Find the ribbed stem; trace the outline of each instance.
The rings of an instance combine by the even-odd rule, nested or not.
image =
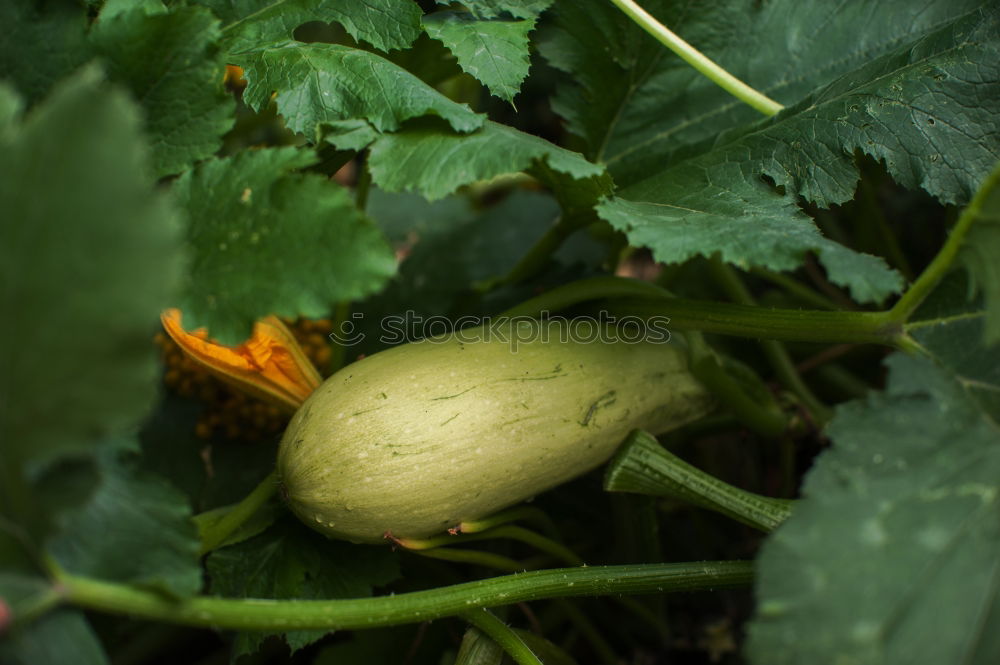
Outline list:
[[[579,596],[633,594],[701,590],[750,585],[753,578],[753,563],[748,561],[717,561],[713,562],[582,567],[527,572],[417,592],[371,598],[336,600],[296,600],[234,599],[202,596],[177,600],[156,592],[130,586],[63,574],[58,580],[68,602],[89,609],[185,625],[241,630],[359,629],[419,622],[458,614],[482,607],[493,607],[549,598]]]

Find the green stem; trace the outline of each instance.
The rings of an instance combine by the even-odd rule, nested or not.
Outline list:
[[[422,591],[370,598],[331,600],[295,600],[237,599],[203,596],[179,599],[146,589],[64,574],[57,581],[64,587],[64,596],[69,602],[88,609],[184,625],[240,630],[359,629],[419,622],[455,615],[478,608],[500,606],[549,598],[577,596],[631,594],[704,590],[749,585],[753,579],[753,563],[748,561],[718,561],[710,562],[580,567],[533,571]]]
[[[368,167],[367,159],[366,158],[360,166],[360,172],[356,183],[355,192],[355,204],[358,210],[362,212],[366,210],[369,193],[372,179],[370,171]]]
[[[646,432],[636,430],[623,445],[608,466],[604,486],[607,491],[623,491],[679,499],[720,513],[764,532],[772,531],[790,516],[793,502],[758,495],[733,486],[685,462],[668,451]]]
[[[525,521],[532,522],[553,536],[555,529],[554,524],[545,512],[535,506],[518,506],[513,508],[507,509],[478,520],[464,521],[458,525],[458,532],[464,534],[478,533],[514,521]]]
[[[464,634],[454,665],[470,665],[497,664],[502,662],[504,652],[500,646],[481,631],[471,626]]]
[[[570,566],[581,566],[586,565],[582,559],[566,546],[552,539],[548,538],[526,528],[514,525],[503,525],[488,532],[499,538],[507,538],[520,541],[552,556]]]
[[[760,342],[761,348],[782,384],[798,397],[821,426],[832,417],[832,411],[821,402],[803,381],[784,346],[776,339],[765,339]],[[738,275],[730,266],[716,256],[710,260],[710,268],[715,279],[732,300],[742,306],[756,306],[755,300]]]
[[[827,364],[814,369],[818,379],[842,393],[846,399],[862,399],[872,391],[872,387],[841,366],[836,364]]]
[[[615,5],[648,33],[680,57],[700,73],[721,87],[730,94],[767,116],[773,116],[784,108],[781,104],[775,101],[741,81],[715,63],[659,22],[636,3],[631,0],[610,0]]]
[[[505,276],[483,281],[476,285],[476,289],[482,293],[487,292],[499,286],[507,284],[516,284],[532,277],[541,271],[552,255],[570,235],[587,225],[590,221],[590,214],[568,214],[560,217]]]
[[[784,274],[758,267],[750,268],[750,273],[772,283],[786,291],[789,295],[803,302],[819,309],[830,310],[836,310],[840,309],[834,302],[825,296],[802,284],[798,281]]]
[[[765,403],[755,401],[731,375],[723,369],[716,355],[704,340],[700,332],[690,331],[686,336],[689,345],[690,365],[693,374],[742,424],[762,436],[772,438],[778,436],[787,430],[789,423],[784,414],[772,399]]]
[[[590,644],[603,663],[615,663],[619,662],[618,656],[607,641],[582,610],[571,602],[566,600],[555,601],[581,633],[586,641]]]
[[[38,618],[47,613],[65,601],[64,595],[59,587],[47,587],[29,599],[19,603],[17,612],[11,619],[11,623],[7,626],[0,620],[0,636],[5,630],[29,624]]]
[[[409,552],[422,557],[472,565],[476,565],[506,572],[516,572],[526,569],[526,565],[511,558],[490,552],[449,547],[437,547],[428,549],[406,548]]]
[[[866,233],[871,235],[873,243],[877,248],[877,252],[882,254],[892,266],[899,270],[909,282],[912,278],[912,269],[907,258],[900,245],[897,236],[891,229],[880,204],[875,190],[870,180],[873,169],[866,166],[867,160],[857,160],[856,163],[861,170],[862,176],[858,182],[857,200],[862,212],[858,221],[860,226]]]
[[[560,543],[523,527],[509,524],[503,524],[486,530],[468,534],[446,534],[425,539],[411,539],[399,538],[393,539],[397,544],[409,550],[421,552],[463,543],[475,541],[506,538],[523,542],[562,561],[571,566],[581,566],[585,563],[568,548]]]
[[[780,309],[677,298],[660,300],[646,299],[628,299],[605,301],[605,307],[610,313],[620,316],[636,316],[647,320],[668,318],[670,329],[683,331],[690,330],[749,338],[832,343],[871,343],[904,348],[907,342],[901,325],[893,322],[883,312],[856,312]]]
[[[907,321],[950,269],[958,254],[972,224],[979,218],[983,206],[988,198],[993,194],[993,190],[1000,178],[1000,168],[996,168],[979,189],[969,204],[962,212],[943,246],[931,263],[921,274],[889,312],[890,320],[901,324]]]
[[[499,619],[485,608],[462,613],[461,617],[469,622],[496,642],[511,658],[517,665],[543,665],[541,661],[521,639],[518,635]]]
[[[670,292],[654,284],[633,279],[614,276],[599,276],[579,280],[554,288],[538,296],[523,302],[503,312],[500,316],[509,318],[522,317],[538,318],[546,313],[557,311],[579,303],[597,299],[635,297],[671,298]]]
[[[886,312],[856,312],[766,308],[758,306],[675,298],[666,289],[647,282],[611,276],[604,276],[579,280],[553,289],[503,312],[502,317],[536,317],[587,301],[602,300],[611,313],[638,316],[642,318],[667,317],[671,328],[745,337],[792,341],[873,343],[904,348],[907,340],[901,325],[891,320]]]
[[[272,471],[251,493],[222,517],[200,529],[201,533],[201,545],[200,554],[203,555],[216,549],[222,545],[230,535],[234,532],[244,523],[274,495],[278,486],[276,471]]]

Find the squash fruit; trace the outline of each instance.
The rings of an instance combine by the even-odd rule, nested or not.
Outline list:
[[[381,542],[387,532],[399,538],[423,538],[529,498],[606,462],[626,435],[636,427],[660,434],[701,417],[713,408],[712,398],[688,371],[686,351],[673,343],[585,340],[603,334],[606,340],[615,334],[614,328],[592,321],[523,321],[468,329],[395,347],[350,364],[326,380],[296,412],[281,441],[277,466],[283,495],[292,511],[308,525],[333,537],[361,543]]]

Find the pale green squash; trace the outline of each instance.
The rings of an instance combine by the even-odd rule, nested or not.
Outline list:
[[[568,341],[566,322],[506,324],[489,335],[484,327],[398,346],[349,365],[325,381],[294,415],[281,443],[277,468],[288,505],[306,524],[333,537],[359,542],[381,542],[387,531],[398,537],[420,538],[439,533],[463,521],[480,518],[574,478],[606,461],[629,431],[637,427],[659,434],[701,417],[712,408],[712,399],[690,374],[683,349],[669,343],[612,343]],[[594,324],[577,328],[577,334],[611,332]]]

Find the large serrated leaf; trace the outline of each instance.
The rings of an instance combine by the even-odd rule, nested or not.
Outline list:
[[[237,3],[227,0],[198,0],[198,4],[209,6],[224,23],[222,45],[230,53],[238,53],[270,43],[292,39],[295,28],[311,21],[339,22],[354,39],[367,42],[383,51],[409,47],[419,34],[421,10],[413,0],[247,0]]]
[[[516,18],[534,19],[553,4],[553,0],[461,0],[461,3],[477,16],[483,18],[496,18],[508,14]],[[453,0],[437,0],[438,4],[452,4]]]
[[[754,663],[789,663],[886,664],[993,663],[1000,652],[1000,634],[995,630],[1000,610],[1000,402],[981,399],[1000,390],[1000,348],[988,352],[979,346],[981,317],[956,317],[932,327],[934,339],[916,335],[937,359],[893,355],[889,360],[890,376],[887,392],[841,407],[828,429],[834,447],[819,458],[792,517],[768,540],[759,561],[758,610],[750,630],[749,652]],[[960,358],[977,358],[964,366]]]
[[[565,206],[586,208],[594,205],[599,197],[611,192],[611,183],[603,168],[588,161],[579,154],[559,147],[545,140],[498,123],[488,122],[480,130],[470,134],[460,134],[437,127],[417,127],[380,137],[371,148],[370,167],[374,181],[387,191],[416,191],[430,200],[443,198],[463,185],[505,174],[515,173],[539,167],[537,175],[553,188]]]
[[[216,45],[219,35],[218,21],[205,9],[180,7],[170,12],[148,15],[141,7],[109,17],[101,16],[90,35],[96,54],[107,61],[111,78],[128,86],[133,95],[140,100],[145,111],[146,129],[153,147],[156,175],[161,176],[182,172],[197,161],[210,157],[221,147],[223,134],[233,125],[234,102],[222,87],[225,62]]]
[[[707,80],[631,22],[623,13],[604,0],[584,0],[559,4],[554,10],[557,26],[540,44],[541,53],[556,67],[568,73],[553,104],[575,133],[585,138],[591,148],[588,156],[607,163],[618,184],[628,185],[661,168],[677,150],[757,119],[757,113]],[[908,44],[917,44],[921,39],[971,11],[991,5],[981,0],[931,0],[918,6],[850,0],[831,6],[787,0],[756,2],[730,0],[714,3],[710,12],[669,0],[647,0],[642,6],[738,78],[784,104],[794,104],[842,76]]]
[[[362,118],[380,131],[394,131],[407,119],[428,115],[440,116],[458,132],[471,132],[483,125],[484,117],[471,111],[468,106],[455,103],[400,67],[373,53],[334,44],[289,42],[242,54],[236,60],[245,67],[248,84],[243,97],[252,107],[259,108],[270,100],[273,91],[277,91],[277,107],[292,130],[310,136],[316,135],[320,123]]]
[[[629,235],[633,243],[651,247],[659,260],[679,262],[697,254],[721,253],[724,260],[741,265],[761,265],[780,270],[797,266],[806,251],[816,251],[833,282],[847,286],[858,301],[878,301],[898,289],[902,281],[881,262],[859,255],[823,238],[795,206],[795,193],[824,207],[851,198],[858,174],[851,152],[858,150],[884,160],[890,173],[906,187],[920,186],[946,202],[966,202],[1000,155],[1000,40],[1000,11],[972,12],[844,76],[769,121],[723,134],[716,140],[694,148],[659,173],[619,192],[620,198],[601,208],[602,216]],[[785,191],[785,196],[776,196],[757,181],[764,174]]]
[[[823,236],[810,218],[802,214],[791,198],[774,193],[735,164],[719,164],[710,180],[697,170],[678,170],[670,183],[671,201],[615,197],[599,204],[598,214],[616,228],[627,233],[632,244],[651,248],[655,259],[667,263],[680,263],[694,256],[719,254],[723,260],[741,267],[762,266],[775,270],[792,270],[802,265],[808,252],[815,252],[832,282],[847,286],[856,300],[863,302],[879,302],[902,287],[902,278],[880,258],[855,252]]]
[[[181,233],[174,210],[154,187],[147,148],[140,132],[140,111],[120,88],[107,85],[98,69],[87,68],[76,73],[24,118],[0,131],[0,283],[5,284],[0,301],[5,323],[0,330],[0,432],[5,463],[15,469],[29,461],[39,463],[101,447],[106,437],[134,424],[147,410],[156,394],[157,362],[150,338],[159,314],[174,294],[182,263]]]
[[[223,343],[238,343],[247,337],[255,320],[270,313],[293,318],[300,316],[318,318],[328,315],[333,303],[362,297],[376,291],[395,271],[395,257],[382,235],[357,209],[345,189],[318,174],[299,174],[292,171],[315,163],[315,154],[306,150],[283,148],[239,153],[233,157],[206,162],[181,177],[174,186],[178,200],[187,209],[190,220],[188,236],[194,258],[189,283],[181,302],[185,327],[205,327]]]
[[[529,34],[534,27],[534,22],[529,20],[486,20],[474,18],[467,13],[449,12],[438,12],[423,19],[424,30],[433,38],[440,41],[451,51],[464,71],[478,79],[495,95],[511,103],[529,71]]]

